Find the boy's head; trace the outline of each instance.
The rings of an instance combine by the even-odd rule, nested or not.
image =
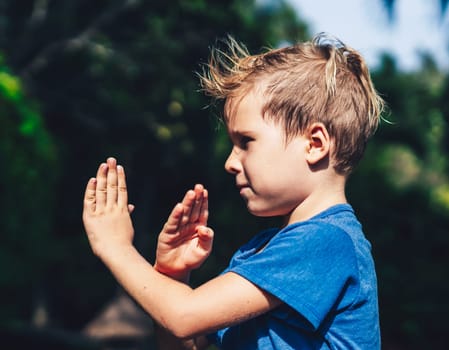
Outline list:
[[[362,57],[354,50],[344,45],[341,41],[319,33],[312,41],[272,50],[256,55],[250,55],[246,48],[231,38],[227,41],[228,50],[226,52],[216,49],[212,51],[207,71],[201,77],[202,86],[207,94],[225,101],[224,119],[228,121],[238,101],[250,91],[256,88],[261,91],[265,99],[262,111],[264,118],[268,118],[278,123],[284,128],[287,142],[293,136],[303,134],[312,123],[323,123],[332,139],[333,149],[331,154],[332,164],[338,173],[348,175],[362,157],[368,139],[376,130],[383,107],[383,102],[376,92],[372,84],[368,69]]]

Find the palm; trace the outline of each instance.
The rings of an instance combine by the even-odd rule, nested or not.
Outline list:
[[[197,185],[193,191],[191,190],[187,192],[182,202],[176,205],[163,228],[159,236],[156,257],[156,268],[161,272],[176,278],[187,274],[192,270],[199,267],[203,263],[210,253],[212,246],[212,230],[206,227],[208,215],[208,205],[207,192],[201,185]]]

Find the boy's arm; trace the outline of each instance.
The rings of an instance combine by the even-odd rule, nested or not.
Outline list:
[[[172,333],[156,324],[155,323],[156,339],[156,346],[158,350],[204,350],[210,345],[208,339],[204,336],[199,336],[191,338],[186,340],[175,337]]]
[[[156,256],[155,269],[172,278],[181,282],[188,283],[191,270],[199,267],[209,255],[212,249],[213,233],[211,229],[206,227],[208,216],[208,192],[204,189],[202,185],[196,185],[193,190],[187,191],[181,203],[177,204],[172,211],[168,219],[159,235]],[[198,336],[188,340],[184,340],[177,338],[170,332],[155,323],[155,329],[158,349],[165,350],[205,349],[210,343],[205,336]]]
[[[266,312],[280,304],[278,299],[260,289],[245,279],[233,273],[224,274],[195,289],[164,275],[152,267],[137,251],[132,245],[133,229],[128,210],[128,203],[125,178],[122,167],[116,167],[115,162],[108,161],[108,165],[102,163],[95,179],[91,179],[87,185],[84,203],[83,219],[90,244],[95,254],[100,257],[119,282],[128,292],[159,324],[177,337],[186,339],[234,324]]]

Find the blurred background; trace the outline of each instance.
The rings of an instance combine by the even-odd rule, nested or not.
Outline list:
[[[368,148],[366,156],[349,181],[347,193],[372,244],[378,274],[383,350],[449,348],[447,321],[449,314],[449,172],[449,73],[448,68],[449,38],[447,1],[354,0],[331,2],[298,0],[292,1],[258,0],[176,0],[154,1],[132,0],[0,0],[0,348],[6,349],[154,349],[152,322],[117,285],[108,271],[91,253],[81,223],[82,198],[85,184],[105,157],[114,155],[127,170],[130,201],[137,206],[133,214],[137,247],[146,258],[153,262],[156,236],[173,205],[194,183],[203,183],[210,190],[210,224],[216,231],[214,252],[205,265],[194,274],[192,284],[198,284],[218,274],[226,265],[232,252],[262,227],[276,224],[276,220],[251,218],[234,187],[234,179],[223,171],[223,162],[230,148],[224,128],[217,120],[220,113],[200,92],[196,73],[207,60],[209,48],[230,33],[254,51],[310,38],[319,31],[330,31],[366,55],[376,86],[389,105],[388,123],[383,123]],[[414,18],[399,36],[406,17],[422,13],[413,7],[426,3],[426,23]],[[418,50],[405,47],[410,40]]]

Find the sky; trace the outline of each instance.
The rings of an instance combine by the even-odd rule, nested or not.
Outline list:
[[[430,53],[442,70],[449,71],[449,6],[444,17],[442,19],[438,0],[396,0],[395,9],[395,21],[390,23],[382,0],[287,0],[297,11],[300,18],[305,20],[309,25],[310,33],[328,32],[360,52],[366,59],[370,68],[375,68],[379,63],[380,54],[385,51],[391,53],[396,58],[399,68],[405,71],[411,71],[420,68],[420,52]]]

